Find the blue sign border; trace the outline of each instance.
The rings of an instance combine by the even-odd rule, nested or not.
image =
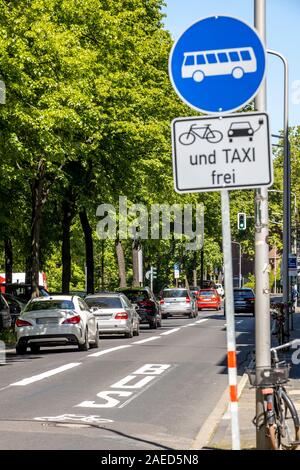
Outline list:
[[[168,70],[171,83],[176,93],[183,102],[191,108],[199,112],[210,115],[213,114],[221,115],[225,115],[234,111],[238,110],[242,108],[253,99],[257,94],[265,79],[266,75],[266,69],[267,55],[266,48],[256,29],[251,25],[238,17],[233,16],[225,14],[214,14],[209,16],[198,19],[187,27],[177,38],[174,42],[169,55]],[[178,43],[181,39],[184,34],[187,31],[199,22],[213,18],[217,19],[221,17],[228,18],[239,21],[252,30],[253,34],[255,34],[262,47],[262,49],[264,56],[264,71],[259,85],[253,94],[246,100],[242,103],[235,107],[220,111],[203,109],[192,104],[184,97],[178,89],[175,83],[173,78],[172,63],[173,55]]]

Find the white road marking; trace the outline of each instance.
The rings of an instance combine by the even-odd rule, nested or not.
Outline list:
[[[94,401],[83,401],[74,407],[93,408],[112,408],[116,407],[120,408],[126,405],[134,398],[144,391],[155,382],[157,381],[162,374],[166,374],[171,368],[171,364],[145,364],[130,375],[125,377],[117,382],[111,385],[110,388],[121,388],[122,390],[115,391],[111,390],[107,390],[97,393],[97,396],[106,402],[102,403],[97,403]],[[111,395],[121,397],[131,397],[124,403],[120,405],[121,400],[112,397]],[[137,378],[138,382],[130,385],[128,383]],[[134,390],[136,392],[130,391],[123,391],[127,388]],[[140,392],[136,391],[141,388]]]
[[[204,318],[206,319],[202,319],[195,322],[197,324],[198,324],[208,321],[208,318]]]
[[[167,335],[171,334],[180,330],[180,328],[175,328],[170,330],[169,330],[165,332],[161,333],[161,335]]]
[[[183,328],[190,327],[190,326],[194,326],[197,324],[195,323],[189,323],[191,324],[184,325]]]
[[[56,416],[35,417],[34,420],[39,421],[41,421],[68,422],[72,421],[77,422],[81,422],[87,424],[99,424],[103,423],[114,422],[113,420],[105,418],[101,418],[101,416],[97,415],[92,415],[88,416],[84,415],[68,414],[65,414]]]
[[[131,344],[141,344],[151,341],[161,338],[158,336],[154,336],[143,340],[141,340],[137,341]]]
[[[101,356],[114,351],[131,347],[131,345],[121,345],[123,346],[118,346],[113,348],[105,349],[105,350],[90,354],[86,357],[96,357]]]
[[[57,374],[65,371],[80,365],[83,363],[70,363],[65,365],[34,376],[27,378],[24,379],[20,381],[10,384],[10,386],[25,386],[30,384],[44,379]]]

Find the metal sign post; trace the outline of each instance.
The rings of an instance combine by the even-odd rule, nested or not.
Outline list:
[[[255,339],[256,365],[257,371],[262,368],[269,368],[271,364],[270,353],[271,340],[270,323],[269,271],[269,257],[268,234],[268,192],[267,188],[262,188],[257,190],[256,195],[256,212],[255,235],[255,268],[256,290],[255,315]],[[264,414],[264,398],[260,389],[258,388],[256,394],[256,443],[257,449],[269,449],[270,444],[266,432]],[[255,0],[255,25],[261,37],[262,41],[265,41],[266,31],[265,0]],[[266,108],[266,86],[264,82],[261,88],[255,99],[255,109],[263,113]]]
[[[228,369],[229,383],[230,401],[232,449],[235,450],[240,450],[240,436],[238,414],[237,374],[236,359],[235,323],[234,316],[233,285],[232,255],[231,244],[230,213],[229,194],[227,190],[222,190],[221,195],[222,223],[223,251],[224,261],[225,293],[226,320],[227,328],[227,353]]]

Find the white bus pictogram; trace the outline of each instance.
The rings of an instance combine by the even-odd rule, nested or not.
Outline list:
[[[244,74],[256,72],[257,66],[256,56],[252,47],[241,47],[239,48],[224,49],[201,51],[185,52],[183,63],[181,69],[181,74],[182,78],[192,78],[197,82],[202,82],[206,76],[231,75],[237,79],[243,78]]]

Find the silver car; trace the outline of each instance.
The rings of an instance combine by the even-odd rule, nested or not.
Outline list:
[[[136,309],[125,295],[120,293],[97,293],[99,294],[89,295],[85,298],[87,304],[97,319],[100,334],[106,333],[107,334],[122,334],[127,338],[139,335],[139,317]]]
[[[68,296],[56,295],[58,296],[43,297],[35,298],[28,302],[22,314],[16,321],[15,326],[15,330],[17,338],[16,349],[17,354],[25,354],[29,345],[32,353],[38,353],[41,346],[62,346],[77,345],[80,351],[87,351],[90,346],[94,348],[99,347],[99,333],[97,324],[97,320],[84,301],[78,296]]]
[[[163,290],[163,291],[160,303],[162,318],[166,318],[173,315],[180,315],[187,316],[190,318],[197,317],[198,313],[195,299],[188,289],[184,288],[167,288]]]

